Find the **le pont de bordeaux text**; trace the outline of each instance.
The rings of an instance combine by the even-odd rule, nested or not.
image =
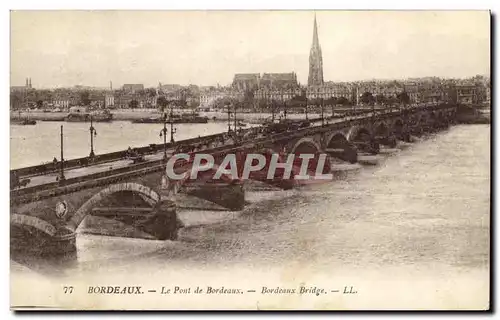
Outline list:
[[[158,290],[154,289],[146,289],[141,286],[89,286],[87,292],[89,294],[122,294],[135,295],[149,293],[172,294],[242,294],[246,292],[249,293],[272,294],[311,294],[318,295],[326,293],[325,289],[314,286],[300,286],[296,288],[268,287],[264,286],[259,288],[259,290],[246,290],[234,288],[228,288],[223,286],[219,287],[205,286],[207,287],[181,287],[177,286],[169,287],[162,287]]]

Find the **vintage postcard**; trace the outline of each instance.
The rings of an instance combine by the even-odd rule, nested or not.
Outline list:
[[[10,51],[10,306],[15,310],[488,310],[490,306],[490,100],[490,11],[476,11],[31,11],[15,10],[10,13],[11,34]]]

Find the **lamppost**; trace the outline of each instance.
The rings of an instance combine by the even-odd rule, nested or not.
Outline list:
[[[272,123],[274,123],[275,119],[275,102],[272,98],[271,100],[271,105],[272,119]]]
[[[89,127],[90,134],[91,150],[89,156],[90,158],[94,158],[95,156],[93,145],[94,136],[98,135],[97,134],[97,132],[93,126],[93,119],[91,115],[90,120],[90,129]]]
[[[170,141],[173,145],[174,141],[175,143],[174,139],[174,135],[178,129],[173,127],[173,105],[172,108],[170,110]]]
[[[61,161],[60,159],[61,164],[60,169],[60,173],[59,180],[60,182],[65,180],[64,171],[64,166],[63,147],[63,125],[61,125],[60,128],[60,149]]]
[[[375,102],[373,101],[371,101],[372,106],[371,115],[372,113],[371,118],[372,133],[375,134],[374,130],[375,124]]]
[[[233,102],[234,110],[234,132],[236,133],[238,132],[237,119],[237,107],[236,102]]]
[[[228,104],[226,105],[227,109],[227,111],[228,119],[227,117],[228,123],[228,133],[232,132],[231,131],[231,121],[230,117],[231,117],[230,105]]]
[[[287,108],[286,99],[283,98],[283,92],[282,94],[282,101],[284,109],[284,118],[286,121],[287,117]]]
[[[307,91],[305,97],[306,97],[305,102],[305,119],[308,120],[308,104]]]
[[[324,126],[324,99],[322,98],[320,98],[321,114],[321,118],[322,126]]]
[[[164,154],[163,159],[165,160],[167,159],[166,144],[166,138],[168,130],[167,131],[166,124],[166,115],[164,112],[163,121],[163,128],[160,132],[160,137],[163,137],[164,146],[163,144]]]

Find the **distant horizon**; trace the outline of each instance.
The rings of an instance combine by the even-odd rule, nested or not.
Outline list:
[[[473,78],[477,76],[487,77],[490,78],[490,74],[481,74],[477,74],[460,77],[454,77],[430,76],[399,78],[370,78],[358,80],[346,81],[338,81],[324,80],[325,83],[331,82],[338,83],[353,83],[358,82],[381,81],[403,81],[413,79],[436,78],[451,80],[451,79],[462,80]],[[44,87],[37,86],[32,84],[32,89],[58,89],[73,88],[78,86],[85,87],[100,89],[109,89],[109,84],[106,86],[101,86],[85,84],[78,84],[62,86]],[[226,87],[231,86],[232,82],[227,84],[213,84],[209,85],[192,83],[185,84],[177,83],[165,83],[161,82],[162,85],[176,85],[185,86],[194,85],[200,87],[217,87],[218,85],[222,87]],[[117,90],[122,88],[124,84],[143,84],[141,83],[127,83],[116,85],[113,82],[113,90]],[[10,85],[10,87],[25,87],[25,82],[21,85]],[[158,88],[158,83],[154,86],[148,86],[144,85],[144,88]],[[307,84],[299,84],[307,86]]]
[[[157,83],[206,86],[229,86],[235,73],[274,73],[295,72],[301,85],[307,84],[310,48],[312,41],[314,11],[63,11],[11,11],[11,86],[23,86],[27,77],[32,78],[32,87],[43,89],[73,87],[77,85],[108,88],[110,80],[117,89],[126,83],[140,83],[147,87],[157,87]],[[490,12],[481,11],[316,11],[320,44],[323,52],[324,81],[347,82],[434,77],[458,79],[490,74]]]

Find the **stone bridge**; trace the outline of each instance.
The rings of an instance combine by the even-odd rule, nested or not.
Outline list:
[[[87,215],[99,215],[120,221],[148,233],[161,240],[176,239],[177,231],[182,225],[176,214],[176,194],[182,192],[211,201],[231,210],[242,210],[245,202],[244,181],[238,171],[238,177],[225,174],[215,180],[213,174],[217,167],[205,172],[197,179],[169,180],[165,173],[166,161],[153,155],[143,163],[121,165],[116,164],[124,159],[113,159],[99,165],[103,168],[93,173],[83,173],[62,181],[48,181],[44,175],[31,177],[34,182],[20,188],[11,188],[11,240],[23,244],[23,248],[33,254],[46,255],[64,254],[75,251],[75,236],[78,228]],[[189,151],[190,159],[196,154],[209,154],[214,157],[216,165],[221,165],[227,154],[234,154],[238,163],[242,163],[246,154],[259,153],[269,157],[275,156],[283,163],[289,154],[324,154],[354,163],[359,153],[377,153],[381,145],[394,147],[398,140],[408,141],[411,136],[446,128],[456,118],[456,106],[443,104],[416,107],[403,110],[379,112],[341,119],[325,119],[313,121],[312,125],[292,128],[275,126],[251,128],[241,132],[239,136],[224,134],[199,139],[197,143],[178,142],[175,149],[169,147],[167,159],[179,152],[179,145]],[[300,162],[294,162],[292,177],[285,177],[283,170],[277,171],[271,180],[262,174],[267,168],[253,174],[249,178],[286,189],[296,186],[293,176],[299,174]],[[174,172],[189,175],[196,167],[191,160],[182,160],[175,163]],[[97,164],[91,165],[86,169],[98,168]]]

